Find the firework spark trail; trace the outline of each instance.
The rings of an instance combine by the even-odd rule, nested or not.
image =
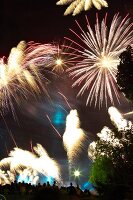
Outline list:
[[[55,4],[59,5],[63,5],[70,4],[66,10],[64,14],[65,15],[71,14],[71,12],[73,16],[77,15],[78,14],[82,11],[84,10],[86,11],[90,9],[91,9],[92,6],[94,6],[99,10],[101,10],[102,7],[108,7],[107,1],[103,0],[60,0]]]
[[[33,153],[33,143],[31,138],[30,143],[31,152]]]
[[[5,147],[7,155],[9,154],[9,150],[8,150],[6,142],[5,143]]]
[[[15,175],[20,173],[21,174],[23,173],[24,176],[24,173],[26,177],[27,173],[27,172],[34,171],[32,172],[36,172],[36,174],[40,174],[39,173],[47,177],[52,177],[56,179],[56,180],[60,182],[61,179],[60,174],[60,169],[58,163],[51,158],[49,156],[45,149],[39,144],[36,145],[38,146],[33,147],[33,148],[36,153],[37,154],[34,154],[28,151],[20,149],[21,148],[14,148],[14,150],[10,152],[9,157],[7,158],[2,159],[0,162],[0,168],[5,168],[9,167],[10,171],[10,173],[14,174],[14,178],[15,176]],[[24,170],[25,168],[25,172]],[[1,172],[0,174],[1,176]]]
[[[76,65],[71,67],[67,70],[74,81],[72,87],[79,86],[82,88],[79,91],[78,96],[84,94],[86,90],[89,92],[86,103],[91,105],[94,101],[95,106],[99,105],[99,109],[102,106],[104,101],[105,101],[107,108],[108,102],[114,103],[114,98],[119,102],[120,98],[119,93],[117,87],[116,80],[117,66],[119,62],[119,55],[125,50],[127,46],[133,44],[133,23],[130,23],[130,19],[127,15],[123,20],[117,13],[113,18],[109,29],[107,26],[107,14],[100,24],[98,18],[97,14],[96,19],[95,30],[90,26],[88,18],[86,16],[87,24],[87,32],[84,31],[77,21],[76,22],[81,32],[80,36],[74,31],[70,29],[71,31],[81,43],[81,44],[74,40],[66,37],[67,40],[74,44],[69,47],[70,51],[75,49],[75,59],[77,54],[78,59],[80,56],[80,61],[78,61]]]
[[[129,111],[131,112],[124,113],[123,115],[129,115],[133,114],[133,111]]]
[[[80,121],[79,119],[77,110],[71,110],[69,114],[67,115],[66,122],[66,127],[65,131],[63,135],[63,141],[64,147],[67,152],[67,154],[69,165],[69,179],[71,174],[72,173],[72,169],[74,165],[74,163],[79,154],[83,149],[84,148],[84,144],[86,137],[83,130],[80,127]]]
[[[50,117],[46,114],[47,119],[49,120],[50,124],[55,131],[62,140],[62,137],[58,130],[55,128],[51,121]]]
[[[16,147],[18,147],[13,135],[11,131],[9,131],[9,133]]]
[[[68,114],[68,111],[62,106],[60,105],[58,106]]]
[[[2,109],[0,110],[10,109],[14,113],[13,101],[14,99],[16,103],[20,103],[18,101],[19,97],[23,98],[27,98],[27,93],[36,94],[34,93],[39,93],[41,88],[47,94],[48,94],[46,89],[43,83],[42,78],[47,84],[48,80],[42,73],[41,71],[42,67],[45,70],[49,62],[51,62],[53,55],[57,52],[57,48],[54,46],[50,44],[38,44],[31,42],[26,44],[25,41],[21,41],[17,46],[17,47],[12,48],[6,63],[4,59],[0,59],[0,105]]]
[[[64,99],[69,108],[72,109],[69,103],[67,98],[63,93],[59,92],[57,93],[60,94]]]
[[[2,118],[4,122],[8,132],[15,146],[18,147],[12,132],[9,128],[5,119],[2,114]]]
[[[54,66],[55,58],[56,55],[59,50],[59,47],[54,45],[48,44],[41,44],[32,42],[30,42],[26,44],[28,46],[25,52],[26,54],[25,62],[25,66],[23,67],[29,67],[31,64],[31,69],[36,71],[34,73],[38,75],[39,68],[34,68],[37,67],[43,66],[46,69],[48,69],[50,64],[51,65]],[[40,78],[39,75],[38,78]],[[33,64],[33,69],[32,67]],[[47,78],[46,79],[48,82]],[[45,78],[44,76],[43,78]],[[41,85],[41,82],[40,83]]]

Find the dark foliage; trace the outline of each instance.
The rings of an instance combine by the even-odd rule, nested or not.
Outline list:
[[[132,103],[133,101],[133,59],[132,50],[131,46],[128,46],[126,50],[122,54],[121,52],[120,59],[120,64],[118,66],[118,70],[116,78],[117,78],[117,83],[120,91],[124,93],[127,99],[129,99]]]

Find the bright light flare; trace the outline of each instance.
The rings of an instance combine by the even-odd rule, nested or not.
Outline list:
[[[79,170],[75,170],[74,172],[74,176],[77,177],[79,177],[81,174]]]
[[[108,68],[112,69],[112,66],[117,63],[118,63],[118,60],[117,59],[115,60],[108,56],[104,56],[100,58],[98,64],[97,62],[97,67],[101,68],[110,69]]]
[[[69,52],[69,47],[64,44],[60,45],[60,44],[55,45],[57,46],[56,52],[52,58],[53,59],[49,60],[49,63],[47,67],[51,68],[53,72],[58,73],[56,74],[61,74],[65,72],[68,67],[73,65],[73,61],[74,63],[76,62],[74,61],[73,60],[73,54]]]
[[[56,65],[58,65],[59,66],[63,64],[63,60],[59,58],[56,60]]]
[[[64,71],[64,63],[62,58],[57,58],[55,61],[55,66],[54,64],[53,71],[54,71],[58,73],[63,73]]]

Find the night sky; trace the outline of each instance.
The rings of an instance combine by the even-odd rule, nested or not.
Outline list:
[[[104,16],[107,11],[110,19],[116,12],[120,12],[123,17],[128,12],[132,13],[132,0],[118,0],[113,2],[112,0],[108,0],[109,8],[104,8],[100,11],[98,11],[94,8],[87,12],[83,12],[75,17],[72,17],[71,15],[63,17],[63,14],[66,8],[65,6],[56,6],[56,0],[48,0],[47,2],[42,0],[35,1],[31,0],[18,0],[20,1],[14,0],[11,1],[7,0],[1,0],[0,5],[0,12],[1,26],[0,39],[1,49],[0,54],[8,55],[11,48],[15,45],[21,40],[31,41],[32,40],[36,42],[43,42],[43,43],[62,40],[64,36],[68,36],[69,32],[69,28],[73,27],[75,24],[74,19],[78,19],[81,24],[85,22],[84,17],[86,13],[92,22],[95,22],[95,15],[97,11],[100,16]]]
[[[47,113],[55,124],[54,124],[61,134],[63,134],[65,127],[65,119],[70,110],[62,97],[57,93],[60,91],[67,97],[71,107],[78,110],[82,127],[88,136],[89,142],[95,139],[96,133],[101,131],[104,125],[112,127],[109,118],[106,107],[99,109],[85,105],[85,97],[76,98],[77,88],[73,89],[71,87],[72,80],[65,74],[63,77],[54,78],[54,79],[49,88],[49,92],[51,99],[47,98],[45,94],[41,94],[41,96],[36,99],[30,98],[27,102],[23,102],[20,107],[16,107],[17,122],[14,120],[11,113],[7,112],[4,117],[8,127],[12,132],[18,147],[25,149],[30,150],[30,142],[32,139],[33,145],[40,143],[45,147],[51,156],[62,161],[66,158],[66,154],[63,148],[62,142],[56,133],[52,128],[46,116]],[[94,23],[96,12],[99,13],[99,18],[102,18],[107,11],[109,19],[110,21],[116,12],[120,12],[121,16],[125,16],[129,11],[132,15],[132,0],[108,0],[109,8],[103,8],[100,12],[93,8],[90,11],[84,12],[75,17],[70,16],[62,16],[66,8],[65,6],[56,6],[56,0],[33,0],[0,0],[0,17],[1,23],[0,30],[0,57],[4,56],[8,57],[11,48],[17,45],[19,41],[24,40],[27,42],[31,41],[43,43],[64,42],[64,36],[70,37],[70,33],[69,28],[76,28],[74,19],[77,19],[81,24],[85,24],[85,13],[93,24]],[[8,132],[3,119],[1,118],[0,122],[1,140],[1,147],[0,149],[1,153],[0,157],[4,157],[7,156],[7,151],[10,151],[14,146],[11,136]],[[129,112],[133,106],[124,100],[123,99],[121,105],[116,104],[116,107],[122,112]],[[87,159],[87,152],[84,153]]]

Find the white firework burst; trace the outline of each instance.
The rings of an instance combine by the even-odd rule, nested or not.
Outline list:
[[[107,107],[109,101],[113,105],[116,98],[119,103],[120,99],[119,93],[117,87],[116,80],[117,66],[119,62],[119,57],[121,53],[125,50],[127,46],[133,44],[133,23],[130,23],[130,19],[127,15],[123,20],[117,13],[113,18],[110,27],[107,27],[106,20],[107,22],[107,14],[104,18],[100,24],[97,15],[96,20],[95,29],[93,30],[89,23],[88,19],[86,16],[87,24],[87,33],[83,30],[77,21],[76,22],[82,34],[78,34],[74,31],[70,29],[76,38],[75,40],[69,38],[65,38],[72,43],[70,47],[70,51],[75,49],[75,58],[79,60],[76,65],[69,68],[68,71],[70,75],[74,80],[73,87],[80,85],[80,89],[78,95],[83,95],[86,90],[90,94],[88,94],[86,103],[91,105],[93,101],[96,107],[99,103],[99,107],[103,106],[103,102],[105,102]]]
[[[70,4],[66,10],[64,14],[65,15],[67,15],[72,13],[73,17],[74,16],[78,14],[82,11],[84,10],[86,11],[90,9],[91,9],[92,6],[94,6],[99,10],[103,7],[108,7],[108,5],[107,1],[103,0],[59,0],[57,3],[57,5],[63,5]]]
[[[23,99],[27,99],[27,95],[30,94],[34,94],[32,95],[38,94],[41,92],[41,88],[48,96],[48,94],[47,90],[45,86],[49,82],[51,82],[43,75],[42,69],[44,70],[43,71],[47,71],[48,65],[54,61],[54,55],[57,54],[57,47],[53,45],[49,44],[43,44],[31,42],[27,43],[25,41],[21,41],[17,46],[12,48],[8,58],[7,61],[2,58],[0,58],[0,108],[0,114],[4,114],[6,110],[10,110],[10,108],[12,112],[15,117],[14,106],[14,100],[19,106],[20,104],[20,96],[22,100]]]

